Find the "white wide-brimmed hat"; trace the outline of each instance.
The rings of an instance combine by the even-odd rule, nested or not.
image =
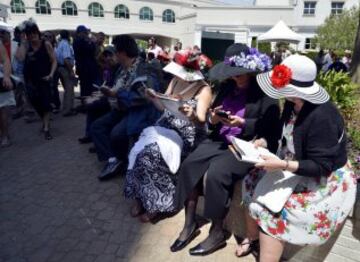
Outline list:
[[[189,82],[196,81],[204,79],[204,75],[200,72],[199,59],[198,57],[192,55],[191,52],[185,51],[178,51],[175,55],[174,60],[164,67],[163,70],[176,76],[184,80]]]
[[[275,66],[272,71],[257,75],[257,81],[262,90],[269,96],[276,99],[289,97],[300,98],[314,104],[321,104],[327,102],[330,98],[326,90],[315,81],[317,73],[316,64],[308,57],[300,55],[292,55],[287,58],[279,65]]]

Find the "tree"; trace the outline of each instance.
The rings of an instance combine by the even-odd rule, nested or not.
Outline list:
[[[343,11],[342,14],[336,15],[331,15],[325,20],[324,24],[319,27],[317,31],[316,41],[319,43],[322,49],[331,49],[343,51],[347,49],[349,50],[353,50],[357,30],[359,22],[359,7],[355,7]]]
[[[353,53],[351,66],[350,73],[351,73],[353,82],[356,83],[360,84],[360,12],[358,12],[358,26],[355,43],[353,50]]]

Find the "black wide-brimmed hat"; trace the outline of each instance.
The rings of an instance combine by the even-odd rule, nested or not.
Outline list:
[[[257,73],[265,71],[271,69],[271,60],[267,55],[259,53],[257,49],[254,48],[250,49],[247,45],[240,43],[235,43],[228,47],[225,53],[224,61],[217,64],[210,70],[209,75],[211,80],[224,80],[229,78],[235,76],[252,73]]]

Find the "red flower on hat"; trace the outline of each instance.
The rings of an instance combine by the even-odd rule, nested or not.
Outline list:
[[[191,70],[200,70],[199,61],[199,57],[188,51],[184,52],[180,51],[176,53],[174,57],[174,61],[178,64],[182,66],[186,69]]]
[[[271,77],[271,81],[273,86],[277,89],[283,88],[284,87],[289,84],[292,76],[292,72],[290,68],[285,65],[276,65],[273,69]]]

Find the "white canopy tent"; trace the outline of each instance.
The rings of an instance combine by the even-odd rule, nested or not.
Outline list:
[[[287,42],[297,44],[304,40],[303,36],[302,36],[291,30],[281,19],[277,24],[273,26],[270,30],[263,34],[258,37],[257,40],[259,42]]]
[[[4,30],[10,32],[10,34],[13,30],[13,27],[5,22],[1,21],[0,22],[0,30]]]

